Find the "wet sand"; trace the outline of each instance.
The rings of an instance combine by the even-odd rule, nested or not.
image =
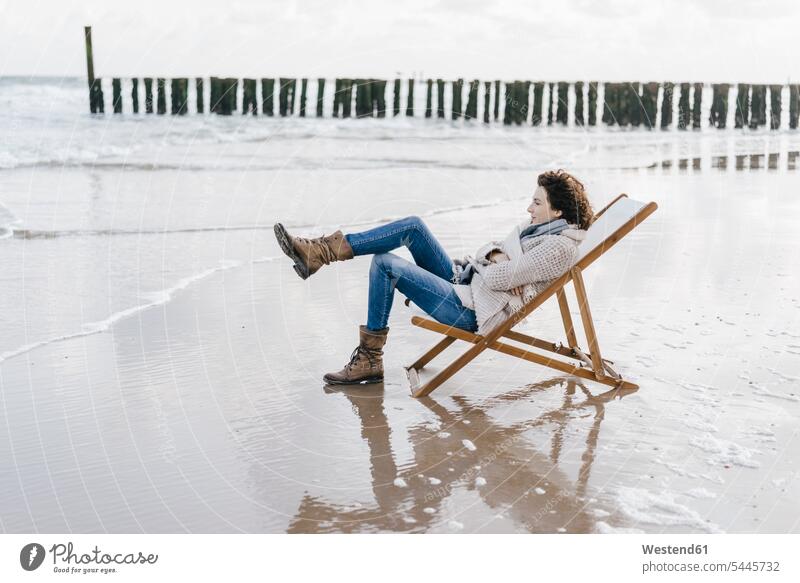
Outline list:
[[[267,234],[252,238],[251,261],[230,264],[175,290],[169,299],[111,322],[106,330],[46,344],[0,362],[3,410],[0,446],[0,529],[13,532],[799,532],[800,300],[797,175],[790,171],[682,170],[645,166],[637,170],[599,170],[588,175],[597,208],[621,191],[659,203],[657,213],[587,271],[587,284],[603,353],[642,388],[625,395],[499,354],[485,354],[426,399],[412,400],[402,368],[436,341],[435,335],[409,325],[411,313],[398,293],[390,325],[385,385],[347,389],[324,387],[320,376],[346,362],[366,313],[368,257],[325,268],[305,283],[298,279]],[[527,192],[516,198],[480,208],[464,208],[425,215],[429,225],[456,257],[471,252],[485,240],[505,233],[526,206]],[[561,341],[563,333],[554,300],[530,316],[523,329],[538,337]],[[441,368],[465,347],[457,342],[430,370]]]

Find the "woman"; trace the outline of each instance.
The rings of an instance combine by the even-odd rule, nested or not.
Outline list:
[[[387,338],[389,313],[392,306],[395,288],[439,322],[485,335],[573,266],[578,256],[578,247],[594,217],[583,184],[564,170],[555,170],[539,174],[532,201],[527,210],[531,217],[514,228],[503,242],[493,241],[481,247],[474,256],[458,261],[451,259],[420,218],[411,216],[363,232],[344,234],[340,231],[313,240],[291,236],[280,223],[275,225],[275,234],[282,249],[294,262],[294,270],[305,279],[330,262],[350,259],[358,255],[373,255],[369,278],[368,316],[366,325],[360,326],[360,343],[343,369],[323,376],[328,384],[354,384],[383,382],[382,350]],[[414,263],[388,252],[402,246],[408,247]]]

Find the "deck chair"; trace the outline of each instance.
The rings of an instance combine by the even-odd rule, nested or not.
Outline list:
[[[585,379],[622,389],[638,389],[637,385],[624,379],[610,367],[613,362],[602,358],[584,284],[583,271],[658,208],[655,202],[644,203],[631,199],[625,194],[621,194],[596,214],[596,220],[589,228],[585,239],[581,242],[578,260],[572,268],[553,282],[520,310],[484,336],[446,325],[424,317],[412,316],[411,324],[445,335],[440,341],[406,368],[413,397],[422,397],[429,394],[487,349],[493,350]],[[553,295],[557,298],[566,335],[567,345],[545,341],[513,330],[516,325]],[[420,381],[419,371],[457,340],[462,340],[472,344],[468,350],[424,383]],[[587,350],[581,349],[578,344],[569,308],[565,287],[569,282],[573,283],[587,342]],[[502,337],[570,360],[565,360],[502,342]]]

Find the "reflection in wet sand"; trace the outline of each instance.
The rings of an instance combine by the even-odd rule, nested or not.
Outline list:
[[[759,170],[765,168],[778,171],[781,167],[781,155],[778,151],[765,154],[761,153],[755,154],[738,154],[730,157],[735,159],[735,169],[739,171],[744,170]],[[659,167],[663,169],[670,169],[676,166],[680,170],[688,170],[691,162],[691,170],[696,171],[703,170],[703,157],[697,157],[693,158],[681,158],[676,161],[671,159],[664,159],[659,162],[654,162],[647,167],[648,170],[653,170]],[[721,171],[726,170],[730,167],[728,162],[730,156],[724,155],[715,155],[710,157],[710,167]],[[800,156],[800,151],[787,151],[786,156],[786,170],[797,170],[797,161]],[[640,169],[635,167],[626,169],[637,171]]]
[[[391,446],[391,431],[384,408],[383,387],[325,388],[328,393],[343,392],[361,421],[361,434],[369,450],[374,505],[337,505],[306,492],[287,530],[292,533],[317,532],[425,531],[440,524],[457,531],[463,527],[451,510],[443,510],[449,498],[468,492],[475,493],[493,515],[501,514],[507,520],[512,520],[521,532],[592,532],[596,520],[585,508],[585,496],[606,403],[633,392],[614,389],[594,397],[583,384],[571,378],[560,377],[531,385],[475,404],[462,397],[454,396],[455,410],[450,410],[429,397],[420,401],[433,412],[438,422],[432,426],[429,422],[411,427],[408,433],[414,462],[399,470]],[[492,413],[499,406],[529,398],[552,387],[563,387],[564,394],[561,406],[535,418],[507,425],[499,423]],[[592,424],[586,436],[577,481],[573,483],[560,466],[565,434],[571,420],[587,409],[593,412]],[[533,428],[552,428],[549,450],[545,453],[535,446],[527,433]],[[463,513],[468,516],[471,511],[468,504]]]

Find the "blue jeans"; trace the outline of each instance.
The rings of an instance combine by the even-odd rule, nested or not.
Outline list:
[[[453,261],[422,220],[416,216],[411,216],[362,232],[344,235],[356,256],[374,254],[370,269],[367,329],[378,330],[387,327],[395,288],[436,320],[444,324],[472,331],[477,331],[476,311],[464,307],[456,293],[452,282],[453,270]],[[414,259],[414,263],[388,252],[402,246],[407,247]]]

